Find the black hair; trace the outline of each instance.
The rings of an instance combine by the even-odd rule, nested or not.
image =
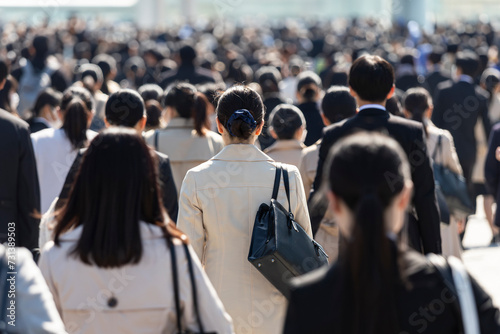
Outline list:
[[[139,87],[138,92],[146,103],[149,100],[156,100],[157,102],[161,102],[161,98],[163,94],[163,90],[159,85],[155,84],[146,84]]]
[[[145,115],[145,107],[143,99],[136,91],[129,89],[121,89],[110,95],[105,106],[105,115],[106,119],[110,125],[130,127],[134,127]]]
[[[84,146],[87,141],[88,119],[90,114],[92,113],[93,108],[92,98],[89,92],[85,88],[77,87],[69,87],[63,94],[61,105],[61,109],[64,115],[64,119],[62,127],[67,137],[75,150]]]
[[[99,54],[92,59],[92,63],[96,64],[101,69],[103,76],[104,81],[101,90],[103,93],[109,95],[110,92],[107,83],[107,79],[110,73],[114,70],[116,70],[116,61],[112,56],[105,54]]]
[[[49,39],[45,36],[39,35],[35,37],[32,42],[32,45],[35,50],[35,55],[31,60],[34,70],[39,73],[44,69],[46,64],[46,60],[49,54]]]
[[[287,104],[280,104],[273,109],[270,115],[269,120],[269,126],[273,129],[277,136],[281,140],[289,140],[294,138],[295,134],[302,126],[306,127],[306,121],[302,112],[300,109],[293,105]]]
[[[400,64],[404,64],[414,66],[415,64],[415,60],[413,55],[409,54],[406,54],[402,56],[400,60]]]
[[[426,89],[419,87],[415,88],[412,88],[407,91],[404,97],[404,108],[412,115],[411,119],[419,122],[424,124],[424,131],[427,135],[426,127],[424,121],[424,115],[427,109],[429,109],[432,104],[432,99],[430,95]]]
[[[4,59],[0,58],[0,82],[1,82],[5,79],[6,79],[9,73],[9,68],[8,64]]]
[[[103,74],[99,66],[92,64],[82,64],[78,69],[78,77],[81,82],[86,89],[93,93],[95,89],[94,87],[96,83],[103,83]]]
[[[258,125],[263,121],[264,115],[264,106],[260,95],[252,89],[246,86],[236,85],[227,90],[219,97],[216,110],[217,117],[225,129],[229,130],[227,123],[229,119],[235,111],[242,109],[248,110]],[[250,137],[254,130],[250,125],[237,118],[232,124],[230,131],[237,137],[241,139],[246,140]]]
[[[62,98],[62,93],[59,92],[49,87],[45,89],[38,95],[37,99],[33,108],[33,116],[37,117],[45,106],[48,105],[53,108],[60,106]]]
[[[397,264],[399,259],[397,245],[388,237],[389,230],[384,214],[396,196],[404,189],[405,181],[410,179],[410,170],[407,158],[397,142],[389,137],[375,133],[358,133],[341,140],[331,149],[325,171],[325,177],[332,192],[347,205],[354,214],[354,220],[350,235],[346,239],[345,245],[339,257],[339,265],[341,276],[341,296],[340,333],[398,333],[396,290],[399,283],[398,275],[402,278]]]
[[[97,135],[86,152],[72,188],[67,202],[58,214],[54,240],[56,245],[60,245],[61,234],[79,226],[83,226],[81,235],[75,247],[71,250],[71,254],[77,257],[84,263],[104,268],[120,267],[126,264],[139,262],[143,253],[143,245],[140,232],[140,221],[161,227],[168,243],[171,237],[181,237],[181,233],[170,223],[166,224],[166,214],[163,207],[157,181],[157,165],[154,154],[134,130],[123,128],[110,128]]]
[[[395,77],[393,67],[385,60],[379,56],[371,55],[366,55],[355,60],[351,67],[349,75],[349,85],[357,94],[363,100],[370,102],[381,102],[385,101],[394,84]]]
[[[197,85],[197,87],[198,91],[202,93],[206,96],[208,100],[214,107],[215,108],[217,104],[217,97],[225,90],[225,86],[224,83],[206,83],[201,85]]]
[[[258,83],[261,87],[263,94],[276,93],[280,91],[279,87],[278,85],[282,78],[280,73],[276,67],[270,66],[264,66],[259,69],[255,74]]]
[[[348,88],[343,86],[331,86],[327,91],[323,98],[321,105],[321,108],[324,115],[332,124],[340,121],[344,119],[349,118],[355,115],[357,106],[356,101],[351,95]]]
[[[179,116],[185,119],[193,119],[196,132],[199,136],[205,136],[205,129],[209,128],[207,115],[208,99],[203,94],[199,93],[193,85],[186,83],[178,83],[168,87],[165,94],[164,94],[162,103],[164,107],[171,107],[175,109]]]
[[[12,107],[12,102],[10,96],[10,91],[13,90],[14,83],[12,78],[9,74],[6,79],[4,87],[0,91],[0,108],[5,110],[9,112],[10,113],[14,113],[15,111]]]
[[[440,46],[434,46],[431,53],[428,56],[428,60],[434,65],[438,64],[441,62],[443,55],[445,52],[444,48]]]
[[[160,128],[161,124],[162,110],[161,106],[158,101],[152,99],[147,101],[145,105],[147,117],[146,125],[146,129]]]
[[[183,45],[179,50],[179,56],[183,64],[192,64],[195,60],[197,56],[196,50],[191,46],[189,45]]]
[[[490,104],[493,99],[495,93],[494,91],[496,87],[496,86],[500,84],[500,71],[494,68],[488,68],[482,73],[480,82],[484,85],[486,90],[490,93],[489,100]]]
[[[457,68],[461,68],[462,74],[470,76],[475,78],[480,64],[478,55],[475,52],[468,50],[464,51],[461,51],[457,53],[456,59],[455,63]]]
[[[320,77],[315,73],[311,71],[305,71],[300,73],[297,77],[297,92],[303,97],[306,102],[314,102],[317,94],[318,89],[322,89],[322,85]]]

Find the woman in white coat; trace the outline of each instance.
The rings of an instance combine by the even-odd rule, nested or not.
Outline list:
[[[154,154],[134,129],[107,129],[92,141],[85,155],[68,201],[56,217],[55,238],[44,247],[40,260],[40,268],[54,297],[55,303],[69,333],[179,333],[184,329],[195,332],[200,332],[200,326],[194,311],[194,302],[188,264],[189,260],[187,254],[191,254],[200,318],[206,332],[233,333],[231,320],[202,269],[196,256],[190,247],[185,251],[186,238],[169,220],[162,205],[156,180]],[[178,289],[174,288],[172,259],[176,259]],[[176,312],[175,293],[176,289],[179,293],[180,312]],[[181,314],[182,329],[177,329],[176,314]]]
[[[189,237],[196,252],[201,259],[208,276],[233,320],[236,333],[247,334],[273,334],[281,332],[286,309],[286,300],[247,260],[255,217],[260,205],[271,201],[276,164],[272,159],[257,148],[254,144],[264,125],[264,108],[260,96],[250,88],[242,86],[236,86],[227,90],[219,99],[217,109],[217,125],[226,146],[221,152],[208,161],[188,171],[181,188],[178,221],[178,225]],[[304,190],[298,169],[294,166],[285,165],[290,175],[291,209],[297,221],[310,236],[311,230]],[[279,202],[286,203],[285,186],[281,185],[278,198]]]
[[[88,143],[97,133],[88,129],[92,120],[94,114],[92,97],[86,89],[79,87],[70,87],[64,92],[59,115],[62,121],[62,126],[59,128],[49,128],[35,133],[31,135],[36,161],[39,182],[40,186],[41,208],[42,214],[46,212],[55,198],[59,196],[70,168],[80,148],[85,147]]]

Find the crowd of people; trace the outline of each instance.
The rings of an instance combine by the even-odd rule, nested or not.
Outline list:
[[[478,333],[500,333],[500,313],[487,293],[460,265],[462,241],[468,218],[476,212],[476,198],[480,195],[495,243],[500,240],[500,218],[495,212],[500,191],[500,35],[489,22],[437,25],[432,33],[396,25],[389,27],[374,19],[335,20],[326,22],[288,21],[280,24],[242,25],[216,22],[147,32],[124,23],[113,25],[73,17],[64,22],[34,26],[6,22],[0,28],[0,241],[8,244],[0,249],[0,307],[6,306],[10,254],[17,253],[17,323],[15,329],[1,311],[0,328],[13,333],[256,333],[463,333],[474,316]],[[331,264],[287,282],[290,293],[285,295],[247,260],[257,213],[272,197],[289,210],[290,225],[320,243]],[[472,297],[465,313],[463,288],[452,285],[458,265]],[[287,172],[281,184],[276,175],[281,165]]]

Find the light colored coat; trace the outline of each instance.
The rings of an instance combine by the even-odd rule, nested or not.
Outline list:
[[[227,145],[218,155],[203,164],[190,170],[185,177],[181,190],[178,221],[178,227],[188,235],[195,251],[202,260],[205,270],[234,322],[236,333],[247,334],[270,334],[281,333],[286,309],[286,299],[247,261],[255,217],[261,203],[270,203],[275,175],[275,162],[255,146],[246,144]],[[291,208],[297,221],[310,236],[311,229],[305,196],[300,175],[296,167],[288,165],[289,175]],[[282,179],[278,197],[278,201],[288,208]]]
[[[36,161],[38,176],[40,187],[41,213],[45,213],[49,208],[54,199],[59,196],[64,184],[67,175],[77,155],[78,151],[73,148],[63,129],[58,129],[48,128],[35,133],[31,135]],[[87,136],[89,142],[98,134],[97,133],[87,129]]]
[[[87,265],[75,257],[67,255],[78,241],[82,230],[82,225],[62,235],[60,247],[55,246],[52,240],[43,249],[39,264],[42,273],[53,295],[59,312],[69,333],[94,333],[98,334],[109,333],[176,333],[176,315],[170,256],[166,242],[159,227],[141,222],[140,229],[143,245],[143,254],[139,263],[108,269]],[[200,314],[206,332],[233,333],[232,323],[209,280],[201,267],[199,260],[191,248]],[[176,248],[181,306],[184,310],[183,317],[184,326],[193,331],[199,331],[193,308],[192,295],[186,256],[180,242],[176,242]],[[116,306],[112,307],[107,304],[112,296],[117,300]]]
[[[321,140],[303,150],[301,158],[299,165],[299,170],[303,181],[306,197],[308,199],[315,179],[318,165],[319,157],[319,147]]]
[[[292,165],[299,167],[299,165],[303,149],[307,148],[303,143],[294,139],[289,140],[278,140],[270,146],[263,151],[275,161]]]
[[[460,164],[454,143],[453,138],[449,131],[439,128],[429,121],[427,128],[427,142],[426,140],[428,154],[431,158],[435,159],[435,163],[439,164],[448,168],[456,174],[463,175],[462,169]],[[438,142],[439,136],[441,136],[441,150],[434,155]]]
[[[155,131],[149,131],[145,137],[147,143],[158,151],[165,154],[169,157],[171,167],[175,184],[179,195],[182,182],[188,170],[208,160],[221,151],[224,145],[221,136],[211,131],[207,131],[204,137],[199,136],[194,129],[194,121],[191,119],[186,119],[180,118],[173,118],[168,124],[166,128],[158,131],[158,146],[155,148]]]

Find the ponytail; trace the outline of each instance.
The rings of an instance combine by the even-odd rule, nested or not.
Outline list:
[[[90,111],[86,107],[83,101],[79,98],[75,97],[70,102],[64,112],[64,121],[62,127],[67,137],[75,150],[83,147],[87,140],[88,118]]]
[[[199,92],[195,93],[195,98],[192,112],[192,116],[194,123],[196,133],[200,136],[205,136],[205,130],[210,128],[209,120],[207,116],[207,107],[209,102],[205,95]]]

